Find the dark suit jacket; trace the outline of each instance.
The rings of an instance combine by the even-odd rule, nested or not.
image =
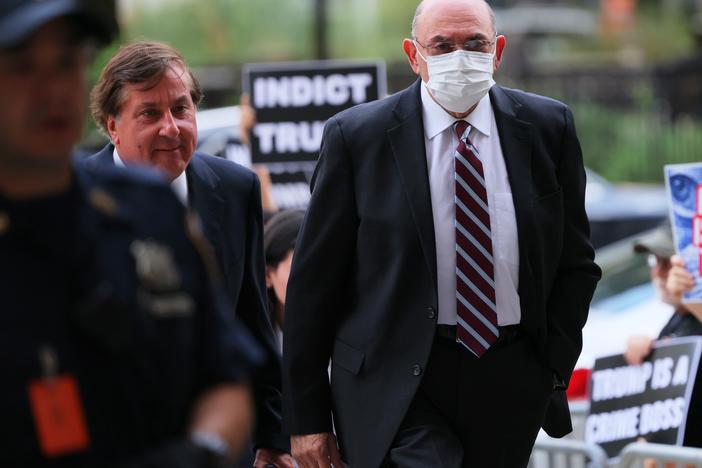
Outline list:
[[[256,400],[257,429],[254,438],[255,446],[274,448],[289,451],[289,439],[281,433],[280,363],[275,338],[266,309],[266,290],[265,286],[260,185],[256,176],[250,171],[229,161],[202,153],[196,152],[186,170],[190,206],[200,215],[204,234],[213,247],[235,315],[246,325],[267,353],[267,363],[253,381]],[[86,161],[87,166],[93,170],[114,164],[113,155],[114,146],[109,144]]]
[[[331,431],[331,411],[344,456],[353,468],[379,466],[420,383],[414,366],[426,367],[434,337],[438,304],[435,242],[425,149],[419,81],[406,90],[382,100],[354,107],[330,119],[326,126],[310,204],[296,248],[286,301],[283,377],[284,391],[284,424],[289,433],[300,434]],[[565,105],[551,99],[495,86],[490,93],[515,205],[520,256],[519,285],[522,327],[536,346],[544,362],[567,380],[579,355],[589,302],[601,270],[595,265],[584,206],[585,173],[571,113]],[[546,426],[551,434],[564,434],[570,430],[570,419],[563,391],[554,393]],[[331,387],[327,378],[328,357],[332,360]]]

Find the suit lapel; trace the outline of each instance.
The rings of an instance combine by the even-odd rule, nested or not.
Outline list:
[[[215,246],[224,244],[220,242],[222,217],[224,202],[218,192],[219,177],[196,152],[186,170],[188,185],[188,196],[189,204],[199,215],[205,237]],[[221,259],[221,252],[217,252],[217,256]]]
[[[403,92],[394,111],[399,124],[387,130],[396,163],[398,167],[404,189],[407,195],[425,259],[436,289],[436,259],[435,236],[427,167],[420,89],[421,80],[417,80],[414,85]]]
[[[90,157],[85,160],[87,166],[91,169],[97,169],[107,167],[115,167],[113,152],[114,154],[114,147],[110,142],[97,153]]]
[[[532,124],[518,118],[521,105],[508,96],[503,89],[494,85],[490,92],[491,101],[493,108],[501,145],[512,193],[516,216],[520,257],[520,291],[526,291],[526,281],[530,276],[531,268],[528,259],[528,253],[529,237],[533,234],[532,217],[532,208],[533,190],[531,172],[532,144]]]

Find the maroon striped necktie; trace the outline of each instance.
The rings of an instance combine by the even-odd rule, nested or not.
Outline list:
[[[455,155],[455,206],[456,265],[457,340],[480,358],[496,340],[499,335],[497,321],[491,229],[487,195],[482,164],[477,151],[468,138],[471,128],[466,121],[458,121],[455,126],[459,142]]]

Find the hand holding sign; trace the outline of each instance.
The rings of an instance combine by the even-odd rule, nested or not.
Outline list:
[[[685,264],[682,258],[675,254],[670,260],[671,266],[667,279],[666,286],[670,294],[678,300],[682,300],[682,295],[693,288],[695,283],[692,274],[685,269]]]
[[[693,281],[691,286],[688,282],[670,286],[677,287],[678,291],[682,293],[682,301],[685,305],[698,319],[702,319],[702,224],[702,164],[698,163],[688,164],[665,165],[664,171],[671,215],[671,225],[675,241],[675,248],[682,262],[677,265],[691,274]],[[676,278],[682,280],[682,270],[676,269]]]
[[[624,354],[625,360],[629,365],[636,366],[641,365],[646,357],[651,353],[653,347],[654,339],[647,336],[633,336],[628,339],[626,350]]]
[[[698,320],[702,321],[702,304],[692,302],[683,302],[683,295],[695,287],[695,280],[692,274],[686,269],[684,260],[680,256],[676,255],[671,258],[671,266],[666,283],[666,287],[670,296],[676,301],[676,309],[683,310],[689,312],[695,315]]]

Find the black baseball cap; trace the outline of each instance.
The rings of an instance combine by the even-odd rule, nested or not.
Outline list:
[[[640,237],[634,240],[633,248],[636,253],[650,253],[662,258],[669,258],[675,254],[675,248],[670,223],[668,219],[656,228],[644,234]]]
[[[118,26],[116,18],[116,8],[114,0],[0,0],[0,48],[10,48],[20,43],[42,26],[48,22],[59,17],[68,16],[75,18],[82,31],[103,43],[109,43],[116,35],[118,31]]]

